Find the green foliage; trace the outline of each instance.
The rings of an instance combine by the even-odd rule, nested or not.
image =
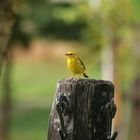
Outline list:
[[[140,1],[138,0],[132,0],[133,12],[133,19],[136,23],[140,23],[140,15],[139,17],[140,11]]]
[[[122,31],[126,30],[126,27],[130,28],[132,22],[138,24],[139,20],[139,0],[133,0],[135,1],[130,0],[126,1],[127,0],[110,1],[106,0],[101,2],[100,7],[97,8],[93,2],[93,6],[87,3],[80,3],[76,4],[72,3],[54,3],[47,0],[27,0],[23,1],[23,0],[17,1],[19,0],[13,0],[14,9],[17,15],[18,15],[17,22],[14,28],[12,40],[17,40],[24,43],[27,46],[30,40],[35,37],[43,37],[59,39],[79,40],[96,50],[100,50],[104,43],[104,37],[103,30],[107,28],[114,30],[116,38],[120,39],[124,36]]]
[[[18,23],[15,27],[14,33],[15,39],[21,41],[26,42],[26,40],[24,38],[27,38],[22,35],[29,36],[27,37],[31,38],[35,36],[42,36],[64,39],[80,39],[80,36],[81,30],[87,26],[85,20],[84,22],[84,18],[81,16],[82,14],[80,13],[80,16],[75,6],[74,6],[70,4],[53,4],[44,0],[38,1],[29,0],[27,1],[26,2],[26,8],[25,8],[18,13],[17,13],[19,17]]]

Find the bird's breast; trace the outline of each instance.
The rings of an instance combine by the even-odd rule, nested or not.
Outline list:
[[[75,59],[68,59],[67,62],[68,67],[70,70],[74,69],[75,65]]]
[[[69,70],[76,74],[81,73],[84,71],[79,62],[77,59],[69,59],[68,58],[67,63]]]

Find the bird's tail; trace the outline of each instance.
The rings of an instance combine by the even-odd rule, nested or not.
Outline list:
[[[84,72],[83,75],[85,78],[89,78]]]

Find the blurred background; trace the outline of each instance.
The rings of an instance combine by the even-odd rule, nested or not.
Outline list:
[[[119,130],[119,134],[116,140],[138,140],[140,137],[140,15],[140,0],[0,0],[0,79],[0,140],[43,140],[47,139],[48,119],[55,92],[57,82],[62,79],[72,76],[66,67],[66,63],[65,52],[71,50],[76,51],[84,62],[87,68],[87,73],[91,78],[109,80],[113,81],[115,88],[115,102],[117,105],[117,112],[114,120],[113,127],[114,130]]]

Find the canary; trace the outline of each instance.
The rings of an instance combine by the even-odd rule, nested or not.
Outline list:
[[[81,73],[84,77],[88,78],[88,77],[85,72],[86,70],[84,63],[82,61],[75,52],[69,51],[71,52],[67,52],[65,55],[67,56],[67,63],[68,69],[75,75],[73,76],[77,75],[81,75]]]

